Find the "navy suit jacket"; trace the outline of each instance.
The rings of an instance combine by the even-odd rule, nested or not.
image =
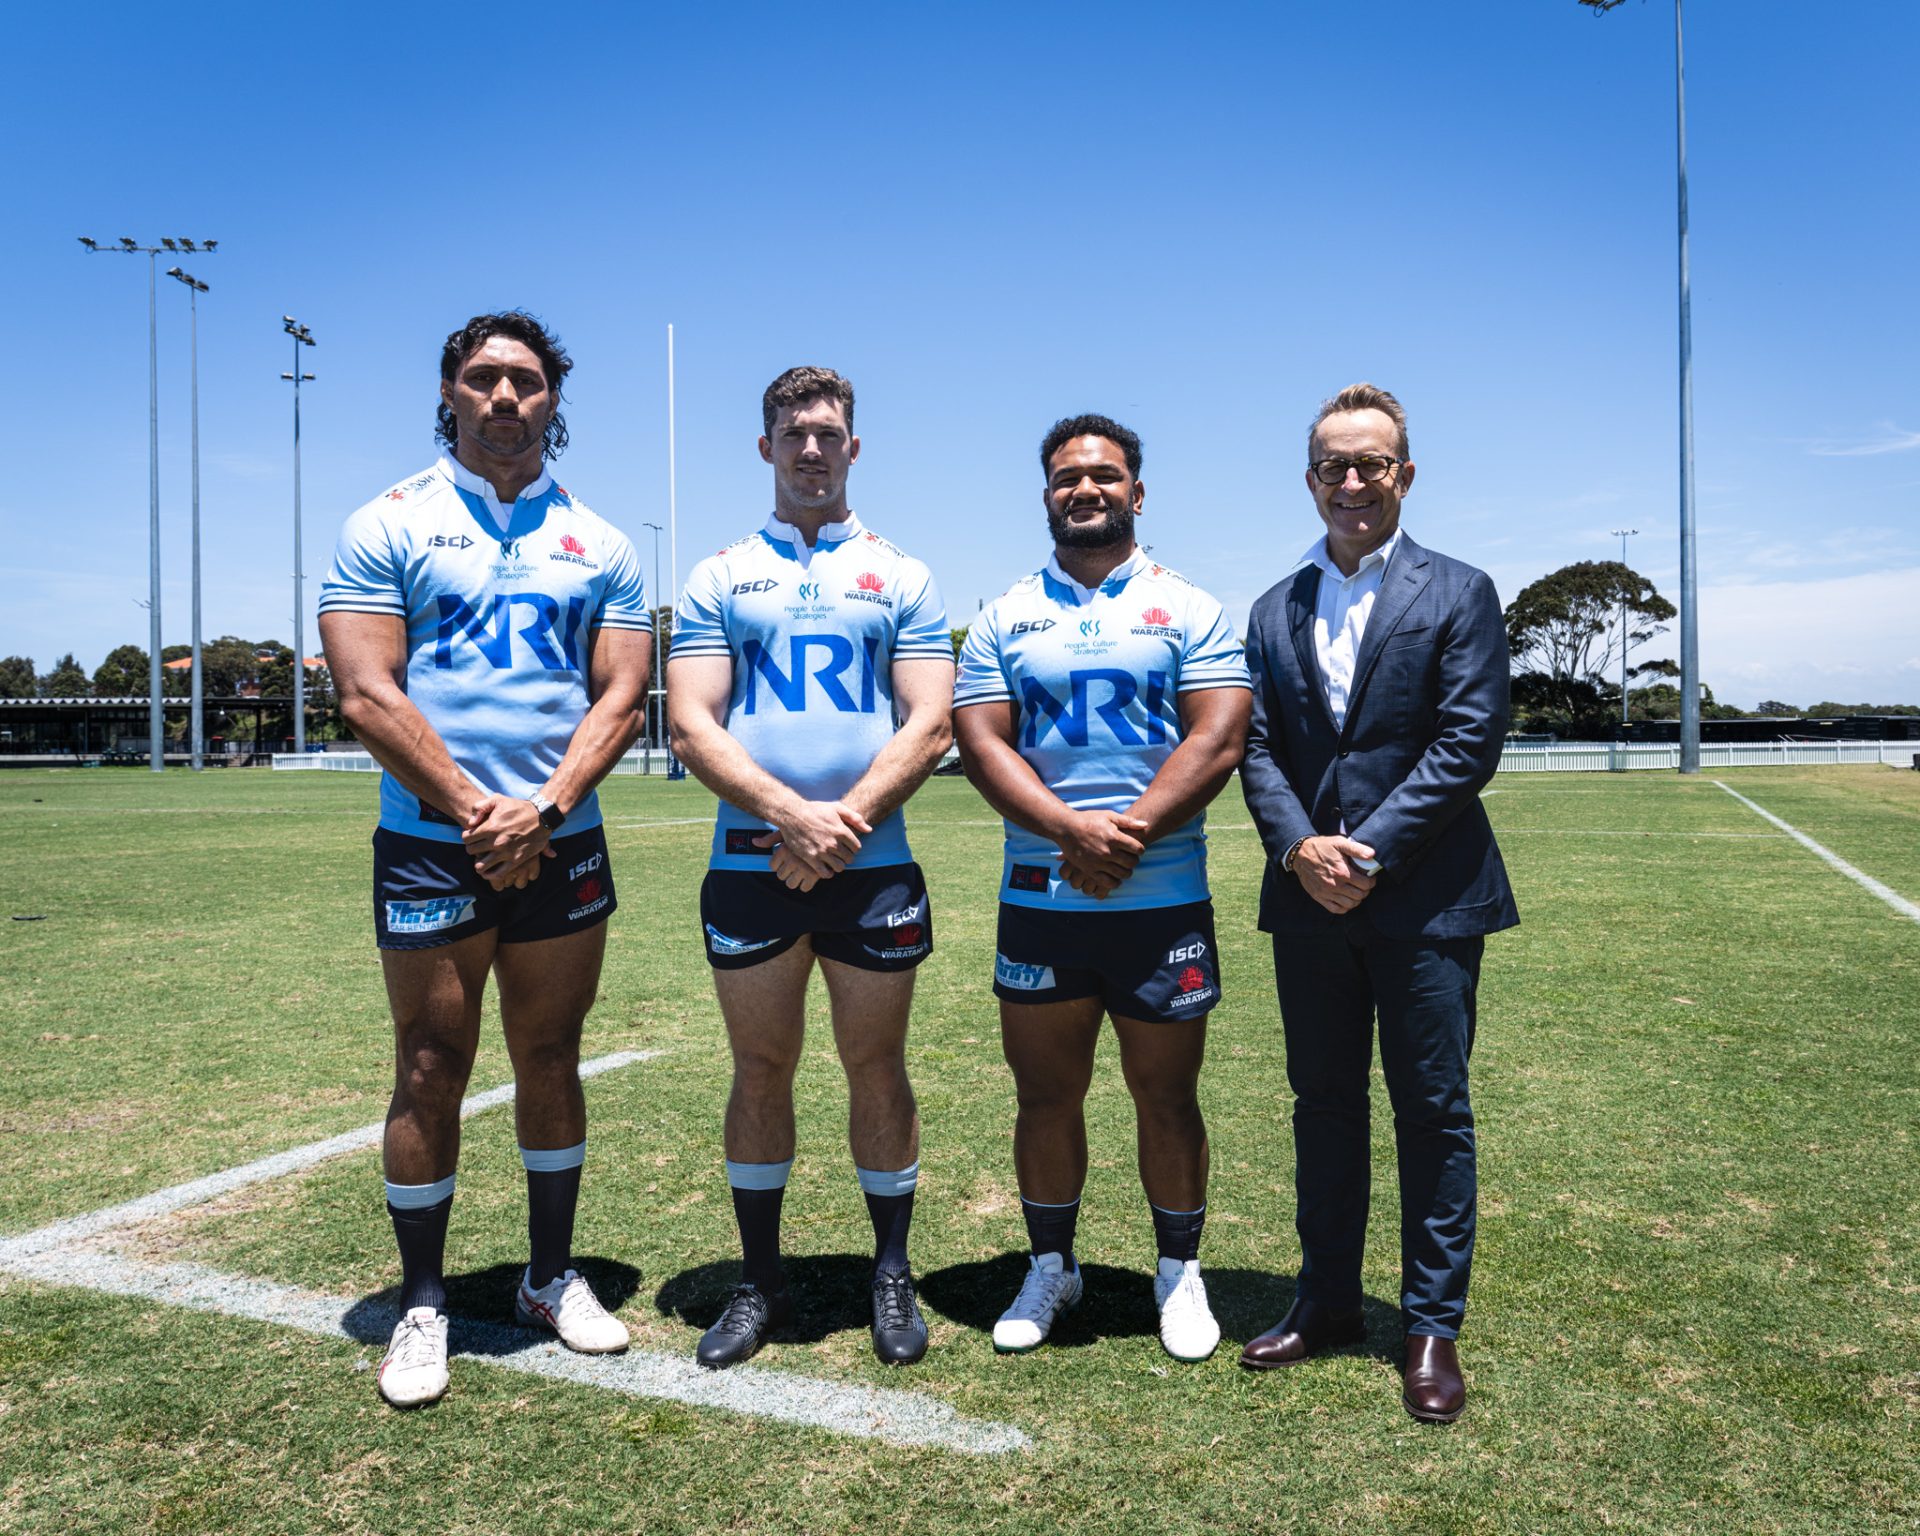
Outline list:
[[[1269,933],[1316,929],[1336,920],[1280,868],[1283,855],[1299,838],[1341,831],[1375,850],[1384,870],[1360,909],[1384,936],[1401,939],[1469,937],[1509,927],[1519,922],[1508,878],[1478,793],[1495,774],[1510,718],[1508,650],[1502,612],[1490,580],[1482,571],[1420,546],[1404,533],[1374,601],[1359,651],[1343,730],[1335,730],[1317,660],[1313,630],[1321,570],[1306,564],[1262,596],[1252,609],[1246,646],[1253,684],[1253,717],[1240,784],[1268,855],[1258,925]]]

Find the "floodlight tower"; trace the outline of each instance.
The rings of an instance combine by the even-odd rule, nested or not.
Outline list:
[[[157,267],[154,259],[161,251],[178,252],[182,243],[162,236],[161,245],[144,245],[125,235],[113,244],[102,244],[89,237],[77,237],[87,253],[144,254],[149,255],[149,390],[150,576],[149,755],[151,772],[164,771],[164,729],[161,681],[162,628],[157,406]],[[206,240],[198,243],[186,242],[186,249],[214,253],[218,241]]]
[[[293,510],[294,556],[294,702],[295,752],[306,752],[303,605],[303,564],[301,522],[300,388],[301,381],[313,381],[316,375],[301,372],[301,346],[313,347],[317,344],[307,327],[286,314],[283,318],[283,330],[293,341],[293,371],[281,375],[282,379],[291,381],[294,388],[294,495]]]
[[[651,690],[659,702],[656,712],[655,738],[665,737],[664,698],[664,677],[662,655],[662,624],[657,621],[654,625],[655,639],[655,663]],[[654,602],[657,608],[661,603],[662,595],[660,585],[660,537],[662,525],[651,522],[642,522],[642,527],[652,530],[654,537]]]
[[[192,770],[199,773],[204,768],[203,747],[202,584],[198,435],[197,350],[197,296],[210,287],[175,265],[166,274],[188,287],[190,299],[191,453],[191,575],[192,606],[190,704],[190,758]],[[182,244],[191,251],[194,242],[187,241]]]

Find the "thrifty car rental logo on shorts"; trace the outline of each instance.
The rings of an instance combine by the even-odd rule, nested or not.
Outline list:
[[[751,941],[735,938],[724,934],[711,924],[705,924],[705,930],[711,947],[716,954],[732,956],[746,954],[765,948],[778,941],[774,939]]]
[[[1051,989],[1057,984],[1052,967],[1012,961],[996,953],[995,980],[1009,989],[1033,991]]]
[[[395,935],[415,935],[441,931],[454,927],[468,920],[475,905],[475,897],[446,897],[412,901],[389,900],[385,904],[388,932]]]

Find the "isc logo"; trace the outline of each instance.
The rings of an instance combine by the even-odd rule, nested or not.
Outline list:
[[[597,851],[586,860],[574,866],[569,870],[567,878],[570,882],[579,880],[583,876],[597,870],[603,862],[605,856]]]
[[[564,615],[557,600],[542,592],[496,594],[480,608],[455,595],[439,596],[439,624],[433,662],[438,669],[452,668],[455,643],[470,642],[495,668],[505,670],[515,665],[515,637],[524,642],[522,649],[550,671],[580,671],[578,639],[586,613],[585,598],[570,597]]]
[[[1169,965],[1200,958],[1206,954],[1207,946],[1204,941],[1196,941],[1191,944],[1174,948],[1169,951],[1165,962]]]
[[[816,684],[818,694],[838,712],[872,714],[876,709],[878,636],[865,637],[858,661],[857,698],[842,678],[857,664],[853,640],[838,634],[789,635],[786,670],[759,640],[746,639],[741,651],[748,670],[745,712],[752,715],[760,711],[762,683],[788,712],[801,713],[809,707],[809,680]]]
[[[1039,681],[1030,677],[1022,680],[1022,704],[1026,720],[1021,744],[1028,749],[1041,745],[1050,730],[1056,730],[1068,746],[1088,746],[1090,726],[1095,717],[1104,723],[1113,742],[1131,746],[1164,744],[1168,739],[1166,714],[1168,675],[1154,670],[1146,675],[1144,692],[1134,674],[1116,668],[1073,670],[1068,676],[1069,696],[1064,702]],[[1095,703],[1095,690],[1103,691],[1106,697]]]
[[[776,579],[764,578],[754,581],[738,583],[731,588],[732,595],[739,595],[775,590],[779,584]]]
[[[1009,635],[1016,636],[1031,633],[1041,633],[1055,627],[1056,621],[1050,618],[1035,620],[1022,620],[1013,625]]]

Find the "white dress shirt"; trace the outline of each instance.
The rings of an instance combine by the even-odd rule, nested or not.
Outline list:
[[[1401,530],[1397,527],[1391,538],[1362,558],[1351,577],[1342,573],[1332,559],[1324,536],[1303,557],[1299,566],[1314,564],[1321,570],[1313,629],[1315,652],[1328,708],[1337,731],[1343,730],[1358,655],[1368,620],[1387,568],[1401,541]]]

